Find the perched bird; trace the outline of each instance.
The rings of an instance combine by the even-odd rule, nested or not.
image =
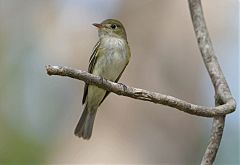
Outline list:
[[[99,40],[94,48],[91,56],[89,62],[88,72],[97,75],[114,82],[118,82],[129,61],[131,55],[129,46],[127,40],[127,36],[124,27],[120,21],[113,19],[108,19],[103,21],[103,22],[99,24],[96,23],[92,24],[98,28],[98,32]],[[92,85],[85,84],[84,92],[83,97],[82,104],[86,104],[80,119],[75,129],[75,135],[84,139],[90,139],[92,132],[94,121],[96,114],[98,108],[103,101],[108,96],[109,92],[96,86]]]

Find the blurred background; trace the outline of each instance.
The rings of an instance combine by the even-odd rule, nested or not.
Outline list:
[[[21,164],[88,164],[92,163],[113,164],[199,164],[208,142],[211,129],[212,119],[192,116],[168,107],[110,94],[99,109],[95,122],[92,138],[87,142],[74,136],[73,132],[83,109],[81,102],[83,92],[84,82],[56,76],[49,77],[46,73],[44,66],[48,64],[67,66],[87,70],[89,57],[93,47],[98,40],[97,31],[91,24],[110,18],[120,19],[127,31],[132,54],[131,60],[120,81],[128,85],[162,93],[174,96],[196,104],[208,106],[214,106],[214,91],[200,54],[194,34],[187,1],[151,0],[44,0],[40,1],[24,0],[0,0],[0,163]],[[204,1],[203,8],[208,28],[216,54],[234,96],[239,104],[239,25],[238,0],[223,1],[215,0]],[[239,109],[232,114],[227,116],[225,129],[221,145],[216,159],[215,164],[240,164],[239,141]]]

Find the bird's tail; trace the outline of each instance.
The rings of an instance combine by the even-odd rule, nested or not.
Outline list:
[[[94,121],[96,115],[97,109],[93,109],[89,110],[88,107],[87,103],[86,105],[79,121],[75,129],[74,134],[79,137],[82,137],[84,139],[88,139],[86,140],[90,139],[90,138],[92,134],[93,127]]]

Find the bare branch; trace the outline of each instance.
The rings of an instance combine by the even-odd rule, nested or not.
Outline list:
[[[230,90],[222,72],[220,66],[214,53],[213,47],[211,41],[205,22],[201,4],[201,0],[188,0],[189,4],[190,11],[195,33],[198,43],[199,48],[205,65],[207,69],[213,84],[215,91],[215,106],[223,105],[230,101],[231,101],[234,107],[236,107],[235,101],[230,92]],[[214,162],[221,140],[224,128],[225,119],[225,115],[214,118],[212,128],[210,141],[201,162],[202,165],[210,165]]]
[[[225,116],[220,116],[218,117],[214,117],[212,127],[211,134],[208,146],[207,147],[204,156],[203,156],[201,164],[204,165],[209,165],[213,164],[214,161],[218,150],[220,145],[223,132],[224,128],[225,120]]]
[[[119,95],[122,95],[127,96],[132,98],[151,102],[169,106],[190,114],[199,116],[210,117],[224,115],[230,113],[234,111],[235,107],[231,99],[226,104],[215,107],[208,107],[192,104],[174,97],[158,93],[149,91],[142,89],[131,87],[121,84],[112,82],[101,77],[91,74],[87,72],[66,67],[55,66],[47,65],[46,68],[48,74],[50,75],[54,75],[65,76],[84,81],[89,84],[95,85],[108,91],[114,92],[115,93]]]

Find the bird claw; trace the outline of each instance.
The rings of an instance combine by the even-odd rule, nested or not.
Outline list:
[[[100,78],[101,84],[104,84],[104,79],[101,75]]]
[[[120,84],[123,88],[124,92],[127,90],[127,86],[126,85],[122,83],[117,83]]]

